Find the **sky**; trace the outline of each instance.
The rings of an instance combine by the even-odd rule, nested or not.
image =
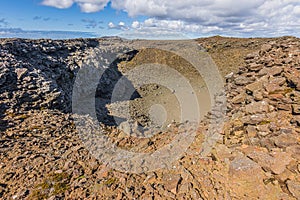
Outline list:
[[[149,39],[164,38],[193,38],[217,35],[237,37],[273,37],[290,35],[300,37],[300,0],[0,0],[0,37],[46,38],[60,39],[65,38],[117,36],[133,39],[134,38],[145,38]]]

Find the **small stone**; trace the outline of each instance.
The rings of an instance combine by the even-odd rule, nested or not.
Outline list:
[[[242,93],[238,95],[233,98],[232,101],[234,104],[238,104],[244,102],[246,97],[246,94],[244,93]]]
[[[300,126],[300,116],[299,115],[295,115],[295,117],[294,115],[292,120],[294,121],[290,123],[296,123],[297,126]]]
[[[128,121],[126,121],[122,122],[119,126],[119,129],[123,131],[125,133],[129,135],[130,135],[132,131],[131,132],[131,127]]]
[[[279,66],[275,66],[274,68],[273,66],[268,74],[274,76],[280,75],[282,73],[283,69],[283,68]]]
[[[243,156],[238,156],[231,162],[230,167],[230,173],[235,174],[237,172],[247,171],[255,169],[260,169],[260,166],[256,163],[248,158]]]
[[[246,116],[240,119],[242,120],[244,124],[256,125],[260,123],[261,122],[267,122],[268,120],[266,119],[266,115],[264,114],[254,114],[256,115]]]
[[[284,73],[285,76],[289,84],[290,85],[295,88],[297,89],[295,90],[300,90],[300,72],[296,69],[292,68],[288,68],[286,73]]]
[[[289,146],[286,148],[286,152],[289,153],[291,153],[293,158],[297,159],[295,160],[300,160],[300,146],[298,145],[292,145],[294,146]],[[300,166],[300,162],[298,165],[298,169]]]
[[[263,98],[263,95],[261,91],[254,91],[253,94],[254,98],[256,101],[260,101],[263,100],[264,96]]]
[[[264,101],[259,101],[261,102],[253,102],[250,104],[246,105],[246,113],[249,114],[255,114],[259,113],[268,112],[269,110],[269,106],[268,102]]]
[[[181,185],[179,189],[178,194],[184,194],[188,191],[190,191],[192,187],[193,187],[191,183],[185,183]]]
[[[268,44],[263,44],[261,48],[261,52],[264,53],[268,52],[272,49],[272,45]]]
[[[23,75],[27,73],[28,69],[24,68],[18,68],[14,70],[16,71],[15,72],[17,75],[18,80],[20,80],[21,79]]]
[[[23,78],[24,81],[29,82],[33,79],[29,76],[27,76]]]
[[[263,86],[262,82],[258,81],[253,83],[252,83],[246,86],[246,90],[247,90],[253,93],[254,92],[262,89],[263,87]]]
[[[29,179],[30,177],[30,179],[34,177],[35,175],[32,173],[31,172],[28,176]]]
[[[180,175],[181,174],[166,174],[164,175],[163,176],[163,180],[165,184],[164,187],[169,191],[175,194],[177,193],[178,185],[181,179],[182,179]]]
[[[292,113],[295,115],[300,115],[300,105],[298,105],[294,104],[293,106],[292,104]]]
[[[296,199],[300,199],[300,183],[296,181],[289,180],[288,182],[287,180],[287,185],[288,189]]]
[[[253,126],[249,125],[249,127],[248,125],[246,129],[248,136],[249,137],[255,137],[257,135],[257,131],[255,126]]]
[[[284,90],[277,84],[273,83],[269,83],[265,85],[265,87],[266,91],[270,94],[275,93],[279,91],[280,91]]]
[[[240,137],[244,135],[244,131],[242,130],[240,131],[235,131],[234,134],[235,136]]]
[[[144,183],[147,183],[152,184],[156,182],[157,182],[157,177],[155,173],[151,173],[153,174],[149,174],[144,181]]]
[[[234,74],[233,72],[230,73],[225,76],[226,81],[227,80],[232,79]]]
[[[257,128],[258,131],[267,132],[269,132],[270,131],[269,126],[269,124],[264,124],[262,125],[258,125]]]
[[[259,55],[256,53],[249,53],[251,54],[247,54],[245,57],[246,60],[250,60],[255,58],[255,57]]]
[[[62,174],[64,172],[61,170],[57,170],[53,173],[58,174]]]
[[[262,69],[263,67],[263,65],[254,63],[250,63],[248,67],[251,71],[258,71]]]
[[[279,175],[276,176],[276,178],[277,178],[282,182],[286,182],[284,181],[289,180],[294,179],[294,175],[295,177],[294,172],[293,174],[290,170],[286,169],[284,172]]]
[[[270,134],[270,132],[265,132],[259,131],[258,134],[259,135],[263,137],[264,137]]]
[[[278,109],[279,110],[290,111],[291,109],[291,105],[289,104],[279,104],[276,106]]]
[[[288,134],[283,134],[285,133],[281,134],[273,139],[275,144],[277,144],[275,145],[281,148],[284,148],[295,145],[296,143],[297,145],[297,140],[295,138]]]
[[[283,97],[284,98],[283,94],[277,93],[273,93],[272,95],[272,93],[268,95],[269,99],[275,101],[282,101]]]
[[[283,68],[280,66],[273,66],[275,67],[268,68],[264,68],[259,71],[258,75],[263,76],[263,75],[274,76],[280,75],[283,71]]]
[[[243,76],[240,76],[235,79],[235,84],[238,85],[242,85],[240,86],[245,85],[249,84],[249,82],[251,82],[248,78]]]
[[[269,81],[270,81],[271,84],[275,84],[281,86],[286,83],[286,78],[282,77],[271,77]]]

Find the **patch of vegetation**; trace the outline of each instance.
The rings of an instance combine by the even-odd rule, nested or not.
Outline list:
[[[104,183],[103,184],[109,187],[113,184],[117,182],[117,179],[115,178],[109,178],[108,180],[104,181]]]
[[[36,125],[29,127],[28,131],[29,129],[29,131],[36,130],[42,130],[44,129],[40,126]]]
[[[18,114],[17,119],[19,119],[23,120],[28,118],[29,116],[30,115],[22,114],[20,115],[19,116]]]
[[[85,178],[85,176],[83,175],[80,176],[76,179],[79,180]]]
[[[41,108],[40,106],[40,111],[46,110],[47,108],[43,106]]]
[[[15,113],[8,112],[4,114],[6,115],[6,116],[10,118],[13,118],[17,116],[17,114]]]
[[[258,124],[261,125],[270,124],[272,122],[269,120],[265,120],[263,121],[262,121]]]
[[[69,188],[69,184],[71,177],[70,175],[64,172],[62,173],[54,174],[50,174],[46,177],[45,178],[42,183],[38,184],[35,188],[33,192],[30,196],[30,199],[46,199],[54,195],[58,195],[62,194]]]

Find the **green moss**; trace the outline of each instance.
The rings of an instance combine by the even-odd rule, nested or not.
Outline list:
[[[111,185],[117,182],[117,179],[115,178],[110,178],[103,183],[103,184],[110,187]]]
[[[83,175],[81,176],[80,176],[76,179],[79,180],[85,178],[85,176]]]
[[[258,124],[261,125],[270,124],[272,122],[268,120],[263,120],[265,121],[262,121]]]
[[[271,183],[276,180],[275,178],[271,177],[272,178],[264,179],[263,181],[266,186],[268,184]]]
[[[30,196],[30,199],[46,199],[50,197],[50,196],[62,194],[69,188],[69,182],[71,178],[71,177],[69,174],[65,173],[61,173],[57,174],[49,174],[40,184],[36,185],[35,189],[34,190]]]
[[[13,118],[17,116],[17,114],[15,113],[5,113],[5,115],[11,118]]]
[[[29,117],[28,115],[24,114],[17,116],[17,119],[25,119]]]
[[[40,107],[41,112],[42,111],[47,109],[47,108],[42,106],[43,107]]]

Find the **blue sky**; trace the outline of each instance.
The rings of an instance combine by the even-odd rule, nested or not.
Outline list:
[[[146,17],[128,17],[124,11],[119,11],[111,8],[110,4],[107,5],[103,11],[90,13],[82,12],[80,8],[77,4],[73,4],[70,8],[65,9],[61,9],[49,6],[42,5],[42,1],[38,0],[0,0],[1,4],[0,13],[0,28],[20,28],[25,31],[70,31],[75,32],[74,35],[80,37],[81,32],[91,32],[91,34],[83,34],[83,36],[97,36],[116,35],[120,33],[122,29],[116,28],[109,28],[108,24],[112,22],[117,25],[121,22],[129,24],[136,20],[142,20]]]
[[[288,35],[299,36],[300,30],[300,0],[200,0],[93,0],[0,0],[1,4],[0,9],[0,37],[21,37],[38,38],[42,37],[59,38],[90,37],[95,37],[119,35],[125,37],[131,38],[182,37],[199,37],[217,35],[247,37],[270,37]]]

